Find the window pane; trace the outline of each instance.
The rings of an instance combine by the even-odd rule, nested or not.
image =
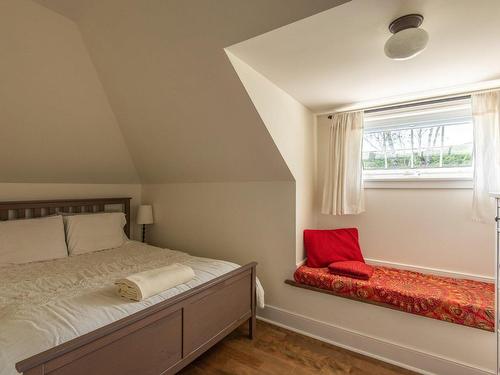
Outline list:
[[[412,146],[411,141],[411,129],[404,129],[402,130],[394,130],[386,133],[387,142],[388,146],[387,147],[388,151],[395,152],[399,150],[411,150]]]
[[[422,149],[414,153],[414,168],[440,168],[440,156],[441,152],[439,148],[429,149]]]
[[[454,146],[459,145],[470,144],[473,137],[473,131],[472,124],[464,124],[462,125],[456,125],[448,126],[444,128],[444,139],[443,146]]]
[[[414,150],[417,150],[419,152],[423,152],[427,149],[441,146],[442,127],[429,127],[427,128],[419,128],[413,130],[413,140]]]
[[[371,133],[365,133],[364,138],[363,148],[363,152],[368,152],[379,151],[383,152],[385,148],[385,132],[375,132]]]
[[[468,167],[472,166],[472,154],[473,146],[470,142],[469,144],[465,144],[456,146],[443,147],[443,166],[448,168],[453,167]]]
[[[375,171],[370,175],[376,175],[378,170],[383,171],[382,175],[412,175],[411,170],[427,170],[427,173],[454,173],[453,168],[458,174],[466,170],[470,171],[472,166],[473,134],[470,101],[459,101],[454,103],[424,105],[420,107],[409,107],[407,112],[398,109],[393,112],[379,112],[365,119],[365,128],[362,157],[364,169]],[[419,175],[418,171],[412,173]]]
[[[377,152],[373,151],[371,152],[363,152],[363,169],[368,170],[385,169],[385,157],[383,152]]]
[[[411,167],[411,152],[409,151],[396,151],[398,152],[394,152],[388,153],[387,158],[387,169],[407,169]]]

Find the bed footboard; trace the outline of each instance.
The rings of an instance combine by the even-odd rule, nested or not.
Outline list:
[[[255,330],[256,302],[256,262],[246,265],[172,298],[82,336],[24,360],[16,364],[16,369],[25,375],[77,375],[142,374],[146,375],[175,374],[246,321],[249,325],[249,336],[253,337]]]

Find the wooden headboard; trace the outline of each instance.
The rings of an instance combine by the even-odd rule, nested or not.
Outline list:
[[[91,199],[71,199],[49,200],[21,201],[14,201],[0,202],[0,220],[4,221],[13,219],[34,218],[43,217],[53,215],[59,212],[72,213],[94,213],[106,211],[106,206],[115,205],[122,205],[122,211],[126,216],[126,225],[124,229],[126,234],[130,239],[130,202],[131,198],[93,198]]]

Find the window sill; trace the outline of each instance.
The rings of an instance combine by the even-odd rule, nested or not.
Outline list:
[[[372,176],[364,178],[364,185],[366,189],[473,189],[473,183],[472,178],[468,177],[448,176],[432,176],[418,177],[412,176],[404,177],[406,176],[383,177]]]

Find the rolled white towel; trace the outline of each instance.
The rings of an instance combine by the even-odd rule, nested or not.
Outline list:
[[[123,297],[133,300],[138,301],[145,299],[181,284],[187,283],[195,277],[195,273],[191,267],[177,263],[159,268],[133,274],[123,279],[117,280],[114,284],[118,286],[118,294]]]

